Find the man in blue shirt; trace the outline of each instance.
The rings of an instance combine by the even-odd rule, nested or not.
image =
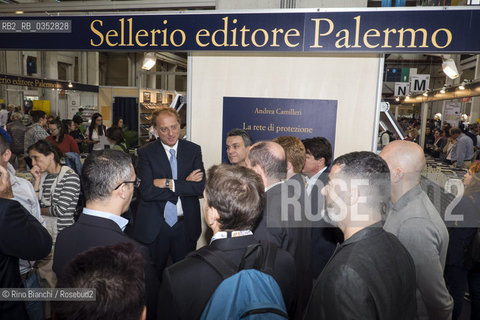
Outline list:
[[[468,169],[471,164],[471,161],[474,155],[473,141],[466,135],[457,127],[450,128],[450,135],[456,142],[452,149],[451,155],[452,157],[452,162],[456,162],[455,165],[458,168],[466,168]]]

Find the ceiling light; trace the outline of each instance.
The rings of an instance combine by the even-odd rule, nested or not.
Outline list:
[[[395,99],[396,102],[399,102],[400,100],[399,96],[398,98],[397,96]]]
[[[465,90],[465,86],[468,82],[464,80],[458,87],[460,90]]]
[[[443,94],[446,92],[446,87],[445,86],[441,88],[440,93]]]
[[[442,66],[443,71],[449,78],[454,79],[458,78],[459,76],[459,74],[455,63],[453,59],[450,58],[443,61]]]
[[[142,68],[142,69],[149,70],[153,68],[155,66],[156,62],[156,54],[154,53],[146,53],[144,57]]]
[[[15,14],[24,14],[24,11],[18,10],[19,11],[15,11]]]
[[[405,98],[406,102],[407,101],[411,98],[410,97],[408,94]]]
[[[423,96],[427,97],[428,95],[428,91],[425,91],[423,94]]]
[[[71,81],[69,81],[68,87],[71,88],[73,87],[73,85]]]

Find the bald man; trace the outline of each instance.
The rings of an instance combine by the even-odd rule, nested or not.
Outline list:
[[[451,319],[453,306],[453,301],[446,287],[443,275],[449,239],[447,230],[438,212],[420,186],[421,172],[425,164],[425,159],[423,151],[420,146],[412,142],[396,140],[385,146],[380,155],[388,164],[391,176],[391,196],[392,206],[387,215],[384,226],[385,230],[397,236],[413,258],[416,270],[417,292],[417,319],[446,320]]]
[[[311,241],[309,229],[297,227],[303,222],[298,221],[304,217],[303,207],[292,205],[287,191],[288,183],[283,182],[287,176],[287,161],[285,152],[280,144],[270,141],[260,141],[251,146],[246,156],[246,165],[260,175],[265,187],[265,205],[261,219],[254,231],[255,240],[268,241],[289,252],[295,260],[296,274],[292,271],[292,276],[296,277],[297,285],[295,296],[297,297],[296,312],[293,319],[302,319],[304,310],[307,304],[312,285],[311,270]]]

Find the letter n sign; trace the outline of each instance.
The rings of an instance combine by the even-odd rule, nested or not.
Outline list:
[[[409,94],[409,82],[395,82],[394,96],[397,97],[405,96]]]
[[[411,75],[410,78],[410,92],[413,93],[418,93],[425,92],[428,88],[429,90],[429,85],[430,75],[428,74],[419,74],[415,75]]]

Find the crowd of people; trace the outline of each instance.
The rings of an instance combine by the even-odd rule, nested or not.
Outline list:
[[[435,158],[448,164],[452,164],[458,168],[468,169],[472,162],[476,160],[480,160],[480,125],[477,123],[466,124],[462,123],[454,127],[448,122],[444,122],[442,126],[441,121],[431,119],[426,123],[425,132],[424,149],[425,153]],[[398,120],[400,125],[405,134],[405,140],[414,142],[420,145],[421,127],[419,120],[403,118]],[[378,146],[380,150],[390,142],[399,138],[396,134],[380,127],[378,139]]]
[[[100,114],[94,114],[84,137],[75,118],[70,121],[46,120],[46,114],[32,111],[33,124],[25,131],[22,153],[5,136],[0,136],[0,263],[0,288],[96,288],[96,301],[0,301],[0,318],[11,319],[217,319],[237,319],[254,315],[263,319],[459,319],[466,291],[470,294],[472,319],[480,318],[480,165],[472,158],[464,181],[465,191],[451,214],[465,218],[454,222],[445,221],[420,186],[421,173],[425,163],[425,151],[414,141],[387,141],[379,155],[364,151],[348,153],[333,159],[331,142],[320,136],[302,140],[293,136],[278,137],[271,141],[253,141],[246,130],[233,129],[226,135],[225,146],[228,163],[215,165],[205,171],[201,146],[180,138],[180,117],[173,108],[160,108],[153,113],[152,121],[157,139],[138,149],[138,159],[133,164],[119,126],[105,127]],[[463,153],[463,133],[451,127],[454,163],[468,165],[468,153]],[[19,158],[25,154],[33,179],[33,184],[15,176],[15,162],[9,162],[14,154]],[[202,232],[202,217],[211,234],[209,244],[197,250],[197,242]],[[76,160],[84,142],[92,151],[79,169]],[[441,151],[440,133],[433,129],[429,151]],[[126,215],[132,208],[135,197],[134,215]]]

